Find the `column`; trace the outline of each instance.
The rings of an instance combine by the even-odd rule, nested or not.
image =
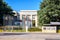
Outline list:
[[[31,16],[31,28],[32,26],[32,14]]]
[[[35,21],[35,25],[37,28],[37,16],[36,14]]]

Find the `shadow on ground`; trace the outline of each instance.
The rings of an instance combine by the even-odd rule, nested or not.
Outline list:
[[[27,35],[29,33],[3,33],[1,34],[0,35],[1,36],[5,36],[8,35],[6,36],[13,35]]]

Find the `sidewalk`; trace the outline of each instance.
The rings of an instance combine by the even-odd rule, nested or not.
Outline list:
[[[6,34],[10,34],[14,35],[17,34],[15,35],[24,34],[60,34],[60,33],[49,33],[37,32],[1,32],[0,35],[4,34],[2,35]]]

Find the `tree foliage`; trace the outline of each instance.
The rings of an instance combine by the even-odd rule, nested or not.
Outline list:
[[[6,5],[8,4],[2,0],[0,0],[0,25],[3,25],[3,16],[9,14],[9,15],[13,15],[13,12],[11,11],[13,11],[10,6]]]
[[[43,0],[43,1],[40,6],[40,10],[38,12],[38,19],[39,23],[37,24],[41,25],[46,24],[52,22],[60,22],[60,0]]]

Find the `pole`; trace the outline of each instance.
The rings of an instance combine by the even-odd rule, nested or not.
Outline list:
[[[26,32],[28,32],[28,26],[26,26]]]
[[[28,28],[27,21],[25,22],[26,24],[26,32],[28,32]]]

